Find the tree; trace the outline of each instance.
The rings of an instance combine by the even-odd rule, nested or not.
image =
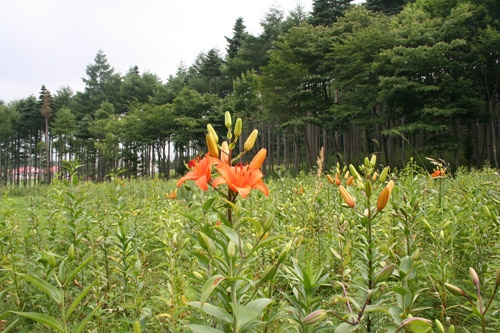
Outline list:
[[[351,5],[352,0],[313,0],[313,10],[309,19],[309,21],[312,25],[316,26],[320,25],[329,26],[338,21],[338,18],[343,17],[344,13]]]
[[[51,125],[51,132],[59,138],[55,144],[58,152],[58,161],[59,171],[62,172],[62,160],[71,160],[71,153],[69,150],[68,143],[75,131],[76,127],[76,118],[68,107],[63,107],[55,114],[54,119]]]
[[[7,106],[2,102],[0,102],[0,173],[0,186],[7,184],[7,179],[9,172],[9,160],[10,160],[8,152],[11,145],[15,142],[16,136],[16,130],[19,126],[19,122],[21,119],[21,114],[12,106]]]
[[[40,95],[39,102],[41,104],[40,111],[44,119],[44,123],[45,133],[44,137],[45,139],[46,165],[45,176],[45,180],[46,184],[49,184],[51,180],[51,147],[49,135],[49,119],[52,115],[52,109],[51,104],[52,100],[50,92],[46,89],[43,84]]]
[[[233,38],[225,37],[225,38],[228,43],[228,45],[226,49],[227,57],[231,59],[235,57],[242,46],[247,36],[246,30],[245,32],[246,27],[243,22],[243,18],[239,17],[236,21],[233,30]]]
[[[398,13],[403,9],[404,5],[413,0],[367,0],[365,6],[370,10],[376,12],[381,12],[388,15],[394,15]]]
[[[105,101],[115,104],[118,101],[120,88],[121,78],[119,74],[115,74],[114,69],[108,62],[107,58],[103,50],[99,50],[94,60],[94,63],[87,66],[86,70],[87,78],[81,78],[85,84],[85,90],[76,94],[71,107],[74,111],[78,119],[88,114],[91,114],[100,107],[101,103]]]
[[[132,103],[147,103],[155,94],[161,84],[160,80],[156,75],[146,72],[141,75],[137,66],[132,66],[123,78],[123,82],[120,84],[119,101],[119,108],[118,112],[121,114],[126,113],[128,106]]]

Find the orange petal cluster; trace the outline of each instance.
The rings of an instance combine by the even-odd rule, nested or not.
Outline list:
[[[185,181],[190,180],[194,180],[197,186],[204,191],[208,191],[208,185],[211,181],[212,166],[220,163],[219,158],[211,157],[209,153],[203,158],[188,162],[188,166],[190,167],[191,171],[189,172],[181,178],[179,180],[176,187],[180,187]]]
[[[265,159],[267,152],[264,148],[258,152],[249,165],[244,165],[240,163],[233,166],[228,165],[230,164],[221,163],[217,165],[217,170],[221,176],[213,180],[212,186],[216,187],[222,184],[227,184],[231,191],[240,194],[242,198],[246,198],[252,189],[257,189],[264,193],[266,196],[269,195],[269,190],[262,180],[263,176],[262,172],[260,169]]]

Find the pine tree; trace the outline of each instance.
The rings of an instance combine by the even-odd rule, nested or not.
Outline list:
[[[45,178],[46,183],[49,184],[51,180],[50,162],[51,148],[50,150],[49,127],[49,119],[52,115],[51,99],[51,94],[49,90],[43,85],[41,90],[40,97],[40,101],[41,105],[40,112],[44,118],[45,134],[44,136],[45,138],[46,167]]]
[[[336,22],[338,18],[342,17],[344,13],[351,5],[352,0],[314,0],[313,5],[313,11],[311,14],[310,23],[315,26],[322,25],[329,26]]]
[[[366,0],[366,7],[370,10],[376,12],[382,12],[388,15],[394,15],[399,13],[403,8],[406,3],[412,2],[412,0]]]
[[[233,28],[233,37],[231,38],[225,37],[228,44],[226,51],[227,53],[227,57],[231,59],[235,57],[238,52],[241,48],[243,43],[245,40],[247,35],[246,30],[245,32],[246,27],[243,22],[243,18],[239,17],[236,22]]]

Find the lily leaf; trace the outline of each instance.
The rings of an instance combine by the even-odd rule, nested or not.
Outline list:
[[[59,332],[64,332],[64,329],[62,325],[55,319],[47,315],[34,312],[22,312],[12,311],[12,313],[16,314],[23,317],[31,319],[47,326]]]
[[[24,279],[30,282],[34,285],[41,291],[45,293],[51,298],[58,304],[61,304],[62,300],[62,293],[55,287],[53,285],[42,279],[37,277],[25,274],[20,274]]]

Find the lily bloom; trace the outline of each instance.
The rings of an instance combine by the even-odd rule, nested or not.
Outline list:
[[[443,177],[445,173],[444,170],[436,169],[431,175],[432,178],[438,178]]]
[[[208,191],[208,185],[211,181],[212,166],[220,163],[219,158],[211,157],[209,153],[207,153],[204,158],[190,161],[188,164],[191,168],[190,167],[191,171],[178,180],[177,187],[179,187],[187,180],[194,180],[197,186],[204,191]]]
[[[265,159],[266,153],[266,149],[261,149],[248,166],[238,162],[234,167],[224,163],[217,164],[217,170],[221,176],[217,178],[213,181],[213,188],[226,183],[232,192],[240,194],[242,198],[246,198],[252,189],[258,189],[267,196],[269,195],[269,190],[262,180],[263,175],[260,169],[259,169]]]

